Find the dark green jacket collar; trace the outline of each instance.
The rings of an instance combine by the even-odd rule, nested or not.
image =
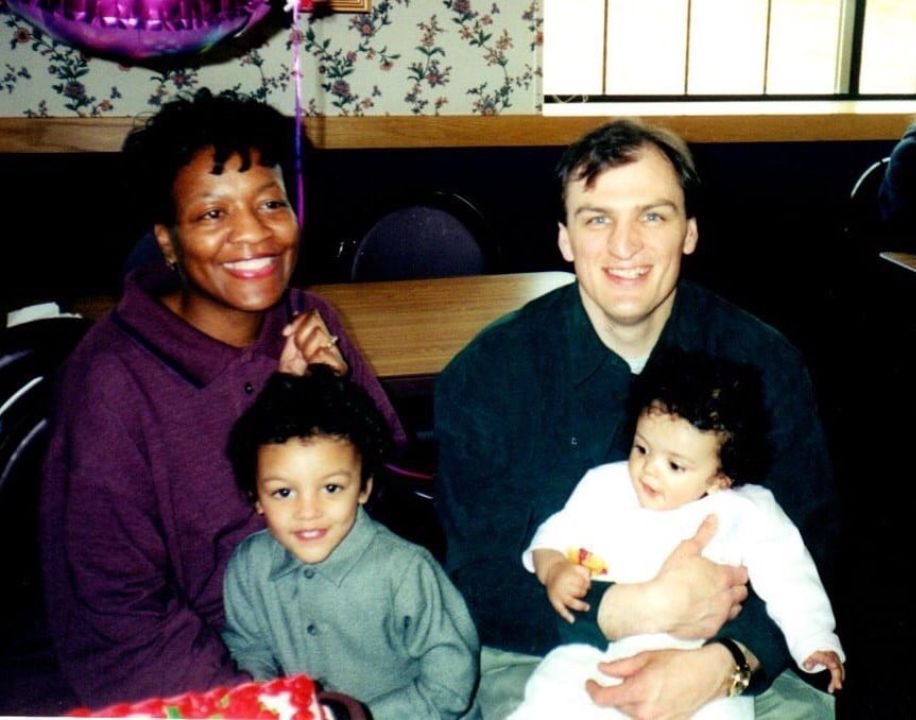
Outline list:
[[[563,289],[567,296],[563,306],[562,321],[566,327],[562,337],[569,338],[565,349],[567,365],[574,387],[578,388],[585,384],[608,363],[616,367],[619,371],[629,373],[629,368],[623,359],[604,345],[592,324],[586,312],[582,301],[578,281]],[[545,329],[544,333],[549,333],[549,329]]]
[[[604,345],[593,326],[584,308],[578,282],[563,289],[568,295],[564,303],[562,319],[566,329],[564,336],[570,339],[566,351],[566,361],[575,387],[586,383],[607,364],[612,372],[630,374],[629,365],[624,359]],[[666,347],[697,348],[702,346],[701,323],[698,319],[706,314],[697,312],[701,299],[694,284],[682,279],[678,284],[671,314],[651,352],[650,358]]]

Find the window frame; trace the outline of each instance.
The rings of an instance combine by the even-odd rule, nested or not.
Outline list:
[[[619,104],[670,104],[687,106],[692,103],[801,103],[814,101],[859,102],[907,101],[916,99],[916,89],[911,93],[861,93],[860,86],[867,0],[840,0],[840,25],[835,89],[833,93],[816,93],[768,94],[766,69],[763,80],[763,92],[739,94],[687,94],[688,72],[684,73],[684,92],[675,94],[542,94],[544,109],[553,106],[548,114],[556,114],[560,106],[574,104],[578,105]],[[607,17],[611,0],[604,0],[602,23],[604,28],[605,48],[602,66],[602,87],[607,87]],[[770,22],[773,0],[767,0],[767,20],[764,68],[769,66]],[[685,51],[689,65],[690,43],[688,18]],[[689,19],[691,11],[691,0],[685,0]]]

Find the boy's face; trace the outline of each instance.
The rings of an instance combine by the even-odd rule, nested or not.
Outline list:
[[[732,483],[720,470],[719,453],[721,441],[718,433],[700,431],[678,416],[650,409],[639,417],[633,445],[629,459],[629,474],[641,506],[648,509],[662,510],[673,509],[699,498],[710,492],[727,487]]]
[[[304,439],[292,438],[285,443],[264,445],[258,450],[257,495],[256,510],[264,516],[268,529],[279,542],[303,562],[313,565],[326,559],[346,536],[354,524],[358,506],[366,502],[371,491],[371,480],[360,490],[361,461],[353,445],[347,441],[324,436]]]

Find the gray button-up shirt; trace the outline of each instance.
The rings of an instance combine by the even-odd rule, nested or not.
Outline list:
[[[377,720],[476,717],[470,709],[478,670],[478,639],[463,599],[430,554],[377,524],[360,508],[353,529],[325,561],[314,565],[303,563],[277,542],[268,531],[258,532],[241,543],[231,558],[225,580],[226,627],[223,637],[238,665],[260,679],[305,672],[321,683],[324,689],[347,693],[366,703]]]

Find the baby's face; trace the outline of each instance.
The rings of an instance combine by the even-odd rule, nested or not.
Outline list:
[[[361,464],[359,456],[353,445],[346,441],[329,437],[320,436],[306,439],[292,438],[285,443],[264,445],[259,449],[258,456],[256,509],[264,515],[269,530],[279,542],[304,563],[315,564],[325,560],[348,534],[355,521],[358,506],[366,502],[371,490],[371,482],[364,488],[360,488]]]
[[[708,492],[727,487],[731,482],[720,473],[719,452],[721,441],[719,434],[714,432],[702,432],[680,417],[655,410],[642,413],[639,419],[629,459],[629,474],[640,504],[644,508],[659,510],[673,509],[704,496]]]

